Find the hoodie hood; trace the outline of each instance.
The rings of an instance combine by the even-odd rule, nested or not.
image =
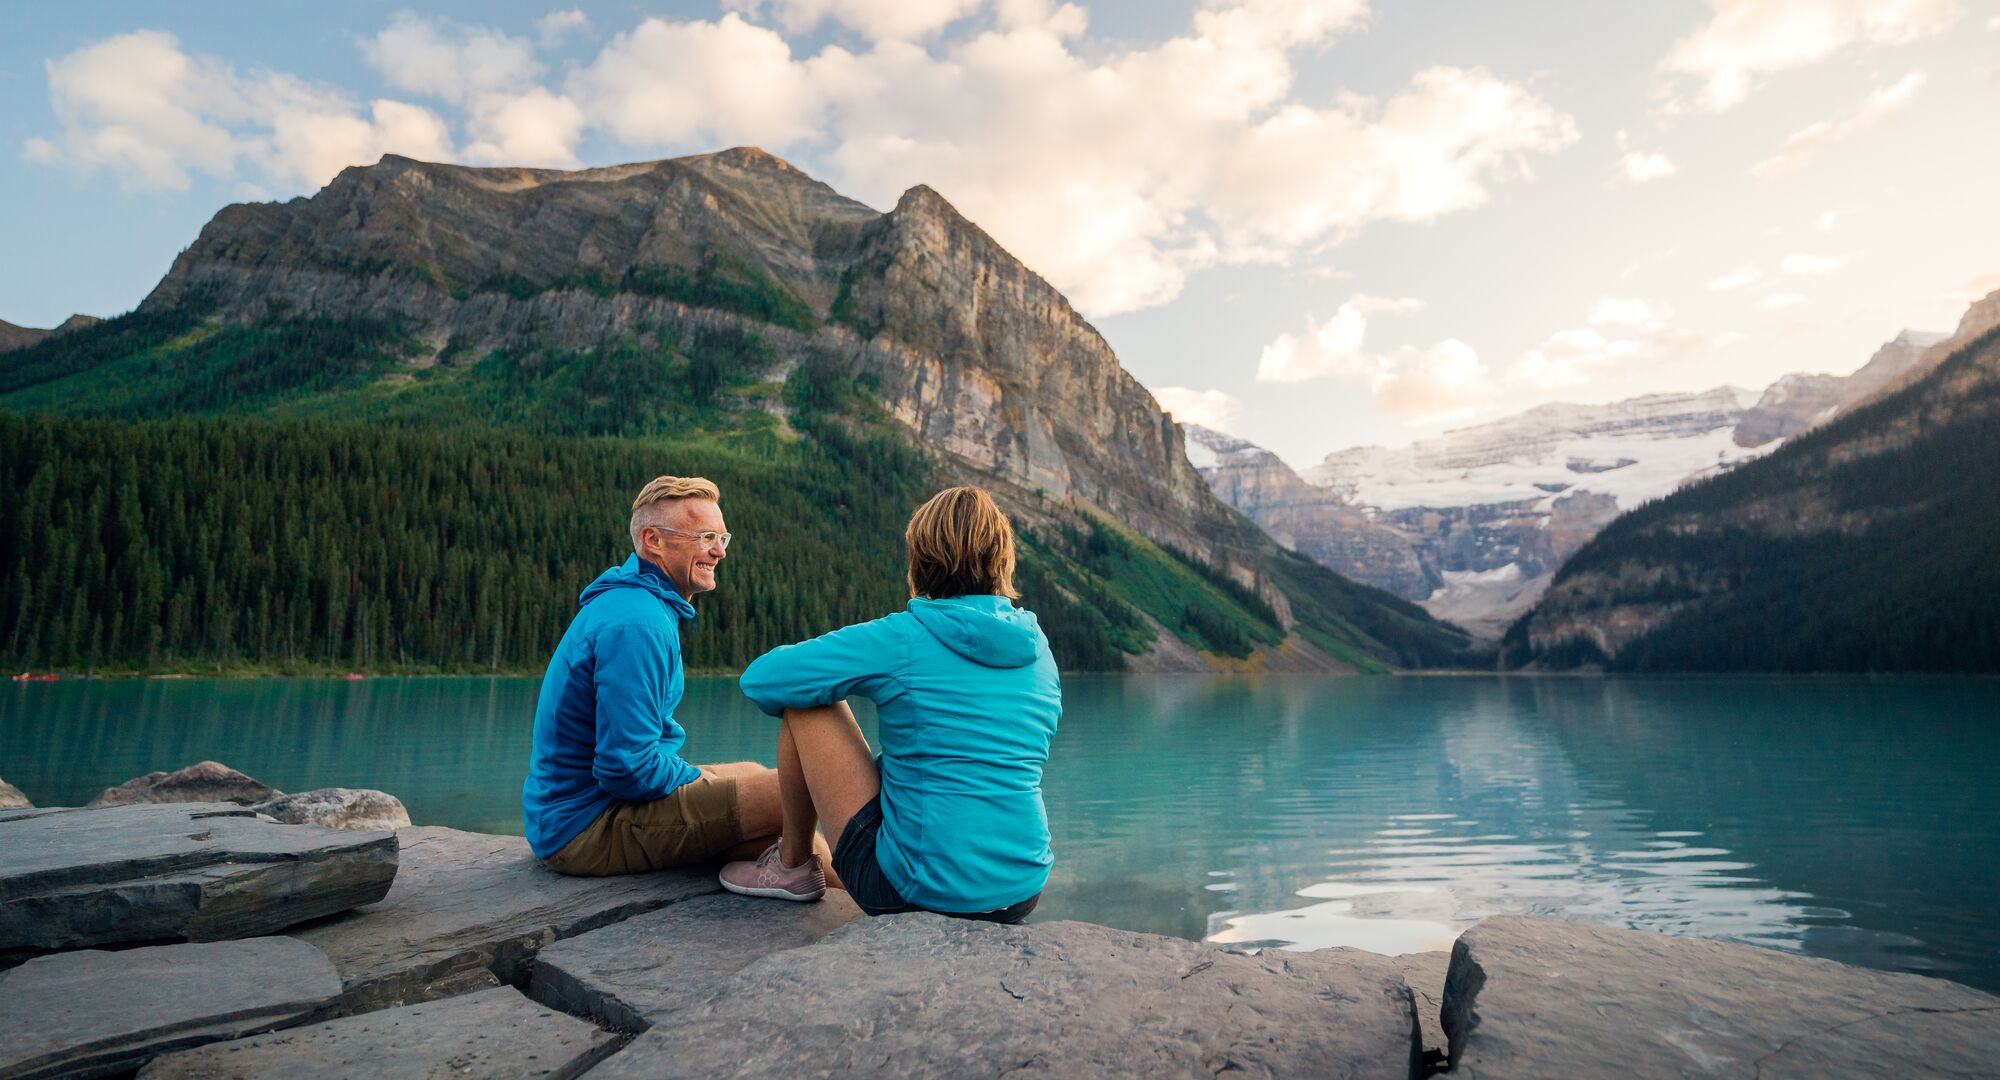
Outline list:
[[[579,605],[587,605],[595,598],[613,589],[636,588],[649,592],[658,598],[682,620],[696,619],[696,612],[689,601],[681,595],[664,572],[650,562],[643,560],[635,553],[627,558],[623,564],[608,569],[584,589],[579,597]]]
[[[941,643],[954,652],[986,667],[1017,668],[1033,663],[1039,654],[1043,637],[1033,612],[1015,608],[1005,596],[973,595],[937,600],[914,598],[908,602],[908,612]]]

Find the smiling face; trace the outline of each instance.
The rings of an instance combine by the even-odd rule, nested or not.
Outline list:
[[[642,555],[666,573],[683,595],[688,597],[714,589],[717,584],[717,566],[726,554],[719,541],[705,546],[697,537],[684,534],[705,532],[720,533],[727,531],[722,512],[715,501],[699,498],[684,498],[669,501],[660,509],[665,525],[679,532],[666,532],[654,527],[645,527],[641,532]]]

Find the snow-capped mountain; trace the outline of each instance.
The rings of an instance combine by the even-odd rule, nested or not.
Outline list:
[[[1301,475],[1268,451],[1234,436],[1187,424],[1188,456],[1217,495],[1294,549],[1351,578],[1391,590],[1476,633],[1497,637],[1514,618],[1531,608],[1565,560],[1621,512],[1774,450],[1783,439],[1823,422],[1889,384],[1943,336],[1905,331],[1851,376],[1787,375],[1761,393],[1728,386],[1696,393],[1654,394],[1603,405],[1549,404],[1400,448],[1358,447],[1333,453]]]

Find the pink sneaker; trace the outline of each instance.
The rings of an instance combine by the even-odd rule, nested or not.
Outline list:
[[[725,889],[743,895],[807,902],[818,900],[826,892],[825,875],[815,852],[803,866],[787,869],[781,865],[779,844],[773,843],[757,860],[729,862],[719,873],[719,881]]]

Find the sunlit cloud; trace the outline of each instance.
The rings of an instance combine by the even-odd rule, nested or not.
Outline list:
[[[1849,260],[1846,256],[1832,256],[1796,253],[1785,256],[1780,266],[1786,274],[1805,276],[1824,276],[1839,272],[1848,264]]]
[[[1620,172],[1627,181],[1634,184],[1642,184],[1673,175],[1678,169],[1666,155],[1659,153],[1628,152],[1622,156],[1619,162]]]
[[[538,21],[534,39],[406,12],[361,43],[363,55],[397,91],[439,103],[452,119],[404,102],[357,103],[282,75],[238,76],[222,62],[188,55],[166,34],[150,40],[155,65],[120,63],[111,80],[79,67],[130,37],[99,42],[49,65],[61,132],[32,136],[23,149],[37,163],[111,169],[135,187],[184,188],[191,170],[256,182],[280,194],[320,185],[335,171],[390,151],[439,160],[572,167],[585,139],[600,139],[640,159],[744,145],[811,154],[819,172],[839,189],[883,209],[914,184],[928,183],[1095,318],[1166,303],[1178,295],[1190,275],[1216,266],[1310,261],[1376,222],[1428,222],[1487,203],[1495,185],[1531,180],[1533,163],[1576,142],[1575,123],[1526,86],[1476,68],[1426,67],[1383,97],[1294,93],[1295,53],[1320,49],[1367,21],[1362,0],[1251,0],[1200,5],[1181,34],[1162,41],[1087,40],[1084,9],[1040,0],[1001,0],[988,19],[966,19],[972,0],[844,5],[788,0],[741,6],[709,21],[645,17],[555,77],[535,49],[598,30],[574,10]],[[866,40],[799,53],[786,33],[832,22]]]
[[[1664,304],[1643,299],[1606,297],[1593,304],[1586,317],[1585,326],[1556,331],[1535,348],[1524,351],[1508,368],[1503,378],[1510,385],[1547,390],[1588,385],[1608,376],[1625,377],[1662,364],[1701,355],[1736,342],[1738,334],[1708,335],[1668,325],[1673,312]]]
[[[1707,289],[1715,291],[1732,290],[1756,283],[1765,277],[1765,272],[1753,264],[1746,264],[1714,278],[1707,283]]]
[[[26,143],[27,156],[37,163],[111,172],[130,190],[186,190],[194,173],[231,181],[253,171],[261,185],[281,191],[320,186],[346,165],[374,161],[387,151],[446,161],[455,156],[449,131],[443,119],[424,107],[387,98],[361,103],[334,89],[265,70],[245,75],[223,60],[184,53],[176,36],[161,31],[144,30],[107,38],[46,63],[50,97],[61,131],[55,138],[36,136]]]
[[[1774,73],[1818,63],[1854,46],[1899,46],[1947,28],[1963,13],[1958,0],[1707,0],[1714,15],[1688,37],[1677,43],[1660,63],[1660,71],[1670,79],[1692,79],[1700,86],[1694,102],[1707,111],[1723,112],[1742,102],[1763,78]]]
[[[1172,386],[1153,389],[1152,393],[1161,408],[1179,422],[1193,424],[1221,431],[1229,431],[1241,411],[1238,402],[1228,394],[1218,389],[1198,390],[1187,387]]]
[[[1837,211],[1829,209],[1817,216],[1814,223],[1815,230],[1821,232],[1830,232],[1837,226],[1840,216]]]
[[[1369,314],[1407,314],[1423,307],[1414,298],[1385,298],[1359,294],[1346,301],[1324,322],[1308,317],[1305,334],[1280,333],[1261,352],[1256,379],[1260,382],[1292,383],[1323,379],[1369,388],[1376,408],[1423,426],[1458,419],[1491,400],[1496,390],[1488,368],[1471,346],[1451,338],[1424,349],[1403,346],[1382,353],[1365,347]]]
[[[1791,135],[1777,154],[1754,165],[1751,173],[1761,176],[1781,175],[1796,170],[1813,150],[1824,144],[1845,139],[1875,124],[1894,111],[1909,103],[1927,80],[1924,71],[1913,71],[1895,83],[1875,90],[1858,110],[1842,120],[1817,122]]]
[[[1760,306],[1766,310],[1780,310],[1801,305],[1806,302],[1806,297],[1796,292],[1780,292],[1768,295],[1761,301]]]

